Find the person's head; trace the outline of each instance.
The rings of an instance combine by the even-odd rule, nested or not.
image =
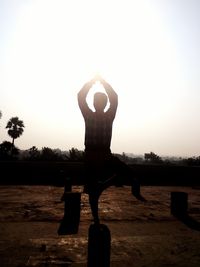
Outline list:
[[[94,94],[94,100],[93,104],[96,111],[99,112],[103,112],[107,104],[108,98],[107,100],[107,95],[104,93],[98,92]]]

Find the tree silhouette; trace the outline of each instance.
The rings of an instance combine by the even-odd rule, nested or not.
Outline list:
[[[144,157],[147,162],[156,163],[162,163],[162,161],[161,157],[160,157],[153,152],[149,152],[151,153],[146,153],[145,152]]]
[[[69,151],[69,160],[72,161],[78,161],[83,160],[84,151],[83,153],[83,151],[79,151],[77,148],[72,147]]]
[[[0,110],[0,120],[2,116],[2,112]]]
[[[39,159],[40,155],[40,151],[38,150],[36,146],[31,147],[28,151],[30,161],[31,160],[35,160]]]
[[[40,159],[43,160],[49,161],[53,161],[57,160],[57,154],[53,151],[54,150],[48,147],[43,147],[41,153]]]
[[[8,122],[6,128],[10,129],[8,130],[8,134],[12,139],[12,145],[14,148],[14,143],[15,139],[21,136],[24,130],[23,128],[25,127],[23,122],[21,119],[20,121],[18,117],[12,117]]]
[[[19,149],[14,146],[14,148],[12,144],[12,143],[8,141],[5,141],[0,144],[0,160],[9,160],[14,159],[18,156],[19,152]]]

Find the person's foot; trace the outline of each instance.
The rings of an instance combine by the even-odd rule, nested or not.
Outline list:
[[[137,182],[134,183],[136,184],[132,185],[132,189],[131,189],[133,196],[134,196],[139,200],[144,202],[147,200],[141,195],[140,190],[140,184]]]
[[[140,194],[135,194],[133,193],[134,196],[139,200],[143,202],[144,202],[148,201]]]

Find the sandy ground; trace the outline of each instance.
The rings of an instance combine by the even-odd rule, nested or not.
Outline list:
[[[189,228],[170,214],[170,192],[175,191],[182,191],[188,193],[189,201],[189,214],[195,219],[200,222],[200,191],[198,188],[180,187],[142,187],[143,195],[147,198],[147,202],[143,203],[136,200],[131,194],[129,186],[121,188],[111,187],[102,194],[100,201],[100,214],[101,222],[109,227],[111,234],[111,267],[127,266],[148,267],[168,266],[191,267],[200,267],[200,231],[193,230]],[[64,204],[60,200],[63,192],[63,188],[44,186],[0,186],[0,266],[19,267],[23,266],[32,267],[54,267],[63,266],[80,267],[87,266],[87,259],[88,229],[92,221],[90,210],[88,204],[88,196],[82,193],[81,200],[81,216],[79,230],[78,234],[62,236],[58,236],[57,232],[59,223],[63,216],[63,210]],[[79,187],[74,187],[73,190],[78,191],[83,190]]]

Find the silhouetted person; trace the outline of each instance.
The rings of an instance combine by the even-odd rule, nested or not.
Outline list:
[[[108,83],[100,77],[96,77],[85,84],[78,94],[78,103],[85,121],[85,153],[86,181],[85,190],[89,195],[89,199],[93,217],[95,222],[99,223],[98,210],[98,200],[101,194],[106,188],[115,183],[116,185],[123,184],[133,184],[134,188],[133,193],[135,197],[141,200],[145,200],[140,194],[140,185],[134,177],[132,170],[124,163],[122,162],[116,157],[112,155],[110,148],[112,133],[112,126],[115,116],[118,104],[118,97],[116,93]],[[87,95],[92,86],[98,79],[104,87],[107,94],[99,92],[95,93],[93,104],[95,109],[94,113],[88,106],[86,100]],[[108,101],[109,98],[110,105],[107,111],[104,111]]]

